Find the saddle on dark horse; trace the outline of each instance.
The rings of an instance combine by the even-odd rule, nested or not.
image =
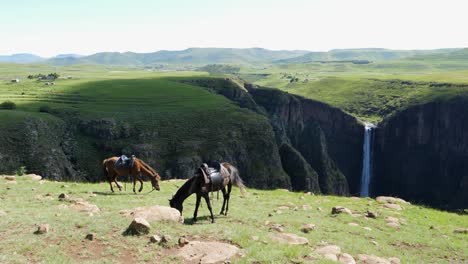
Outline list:
[[[225,169],[218,163],[213,164],[213,167],[209,167],[206,163],[203,163],[200,168],[201,173],[204,178],[206,184],[210,184],[211,182],[211,189],[214,190],[219,190],[223,188],[223,182],[225,177],[228,177],[227,173],[224,172]]]
[[[118,168],[125,168],[129,169],[133,167],[134,166],[135,158],[136,158],[135,155],[130,156],[132,157],[128,157],[125,155],[123,155],[119,157],[119,158],[115,163],[115,167]]]

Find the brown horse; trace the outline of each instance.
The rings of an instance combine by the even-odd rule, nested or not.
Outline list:
[[[129,168],[116,168],[115,163],[120,157],[111,157],[103,160],[103,168],[105,177],[108,179],[110,186],[112,192],[114,192],[112,182],[116,184],[120,192],[122,190],[122,186],[117,182],[117,176],[121,176],[132,175],[133,179],[133,192],[136,193],[135,189],[136,181],[137,179],[140,183],[139,193],[143,188],[143,182],[140,176],[142,174],[147,176],[150,178],[153,189],[160,190],[159,183],[161,179],[159,174],[156,171],[143,161],[135,157],[133,167]]]
[[[228,215],[229,202],[232,185],[234,184],[239,187],[242,193],[244,193],[245,187],[242,180],[239,175],[238,170],[230,163],[225,162],[220,164],[220,168],[219,173],[221,177],[218,181],[212,177],[210,181],[206,178],[209,173],[208,168],[205,163],[198,169],[196,174],[185,182],[178,190],[170,201],[170,206],[182,213],[184,200],[194,193],[196,193],[196,205],[193,217],[193,222],[197,222],[197,214],[200,203],[201,197],[205,199],[208,208],[210,212],[212,223],[214,223],[214,217],[208,193],[221,190],[223,194],[223,205],[220,214]]]

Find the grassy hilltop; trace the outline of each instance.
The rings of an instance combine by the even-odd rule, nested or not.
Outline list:
[[[443,212],[415,205],[401,204],[404,210],[400,211],[385,208],[373,199],[307,195],[280,190],[268,191],[249,189],[245,198],[241,197],[238,189],[234,187],[228,216],[216,216],[216,224],[210,224],[206,205],[200,207],[198,224],[190,225],[195,201],[194,196],[189,198],[184,205],[185,224],[175,223],[151,223],[152,228],[148,236],[126,236],[122,234],[131,222],[131,218],[122,216],[119,211],[143,206],[168,205],[168,199],[184,181],[166,181],[162,183],[160,192],[133,194],[129,185],[126,192],[111,194],[108,184],[64,183],[49,181],[40,182],[31,180],[29,176],[16,176],[17,185],[0,177],[0,210],[5,213],[0,219],[0,262],[5,263],[113,263],[117,262],[160,263],[182,263],[175,255],[178,251],[177,240],[181,235],[193,240],[226,242],[241,247],[241,255],[233,259],[233,263],[333,263],[314,253],[314,249],[324,245],[337,245],[345,252],[355,257],[359,254],[369,254],[385,258],[396,257],[403,263],[466,263],[468,256],[466,234],[457,234],[453,232],[456,228],[466,227],[466,216]],[[269,228],[275,224],[282,225],[285,233],[292,233],[309,239],[308,245],[287,245],[274,242],[271,237],[278,232]],[[91,214],[74,211],[69,207],[72,203],[58,201],[59,193],[65,193],[74,199],[80,198],[99,207],[100,212]],[[149,243],[149,235],[171,235],[173,239],[169,243],[160,245]],[[354,217],[347,214],[331,215],[331,208],[340,205],[346,207],[359,216]],[[34,234],[37,224],[50,224],[50,232],[40,235]],[[398,218],[401,224],[398,229],[388,226],[385,219],[389,217]],[[315,224],[315,229],[306,234],[300,231],[303,224]],[[367,210],[378,214],[376,220],[362,216]],[[219,212],[222,201],[214,199],[214,212]],[[89,233],[95,233],[95,240],[89,241],[84,238]],[[150,184],[146,181],[144,192],[149,190]]]

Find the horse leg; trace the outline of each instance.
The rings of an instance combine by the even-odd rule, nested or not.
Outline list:
[[[133,181],[133,191],[136,195],[136,188],[135,190],[136,184],[136,178],[137,176],[136,175],[132,175]]]
[[[137,177],[137,178],[140,183],[139,193],[140,192],[141,192],[143,188],[143,182],[141,178],[141,177],[140,173]]]
[[[196,205],[193,217],[193,220],[191,220],[195,223],[197,220],[197,216],[198,210],[200,203],[201,199],[201,195],[202,194],[198,193],[196,195]]]
[[[122,186],[118,183],[117,178],[118,175],[116,174],[114,174],[114,181],[117,186],[120,192],[121,190],[122,192]]]
[[[220,213],[220,215],[223,215],[224,213],[226,202],[227,195],[226,190],[227,189],[223,188],[221,189],[223,196],[223,203]]]
[[[204,197],[207,204],[208,209],[209,209],[212,221],[212,223],[216,222],[214,220],[214,216],[212,210],[211,203],[209,198],[209,194],[207,193],[203,193],[203,197]]]
[[[228,212],[229,205],[230,195],[232,188],[232,183],[229,183],[227,187],[228,187],[226,198],[226,207],[225,216],[227,216]]]
[[[109,173],[108,178],[108,179],[110,186],[111,191],[114,192],[112,184],[113,180],[113,175],[110,175]]]

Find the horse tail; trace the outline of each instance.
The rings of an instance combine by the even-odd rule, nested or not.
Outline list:
[[[230,176],[230,178],[233,184],[237,186],[240,190],[243,197],[244,196],[246,191],[245,190],[246,188],[241,177],[240,177],[238,169],[232,165],[228,163],[227,164],[231,173]]]
[[[106,164],[107,163],[107,159],[104,159],[102,164],[103,166],[103,174],[105,178],[108,178],[108,172]]]

